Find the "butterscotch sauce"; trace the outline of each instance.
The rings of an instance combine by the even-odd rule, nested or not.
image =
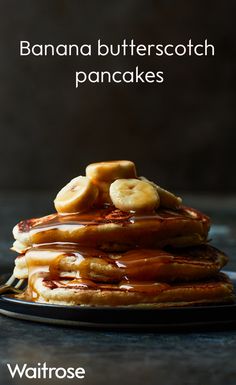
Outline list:
[[[116,291],[130,292],[152,294],[158,294],[162,292],[170,289],[174,286],[176,288],[180,287],[192,288],[196,284],[187,282],[183,283],[173,283],[175,284],[162,283],[153,281],[147,282],[131,280],[126,280],[122,281],[118,284],[96,283],[91,280],[82,278],[77,279],[57,280],[52,280],[49,276],[45,276],[43,280],[45,286],[51,289],[64,288],[85,290]],[[218,276],[208,280],[197,282],[198,288],[202,288],[206,289],[215,286],[217,286],[219,282],[223,282],[227,280],[224,275],[219,274]]]
[[[20,223],[15,231],[15,238],[20,240],[19,245],[16,244],[16,248],[25,251],[32,246],[45,243],[76,243],[78,246],[99,248],[108,251],[125,251],[133,249],[137,247],[144,248],[162,248],[168,245],[180,246],[195,245],[205,242],[209,227],[209,219],[202,214],[194,210],[183,207],[177,210],[158,209],[158,210],[148,214],[139,214],[131,212],[123,212],[112,207],[104,207],[106,208],[94,209],[84,213],[67,215],[53,214],[46,217]]]
[[[173,262],[173,258],[175,258],[175,263],[181,263],[183,259],[181,256],[164,250],[156,249],[143,249],[133,246],[132,250],[122,253],[114,252],[106,253],[100,250],[87,246],[83,247],[77,243],[69,242],[56,242],[52,235],[53,242],[49,236],[46,244],[35,244],[27,250],[25,255],[29,273],[28,287],[27,294],[33,300],[38,300],[38,294],[35,288],[35,282],[39,277],[43,278],[44,284],[52,290],[59,287],[68,288],[103,290],[115,290],[152,293],[157,293],[168,288],[167,284],[154,282],[156,272],[160,266],[167,265]],[[41,218],[22,222],[19,226],[19,231],[23,232],[52,234],[54,230],[65,230],[69,233],[74,228],[94,226],[104,224],[120,224],[126,233],[126,227],[133,224],[138,223],[144,224],[150,233],[149,236],[153,237],[152,232],[152,226],[156,223],[188,219],[190,218],[197,221],[208,222],[208,218],[196,211],[191,209],[183,208],[176,210],[170,210],[160,209],[156,212],[150,213],[147,215],[138,215],[134,213],[123,212],[112,207],[104,207],[106,208],[93,209],[85,213],[65,215],[54,214]],[[92,266],[97,264],[112,265],[120,272],[118,282],[116,277],[111,283],[103,283],[99,282],[99,278],[91,279]],[[77,263],[76,274],[76,278],[72,279],[70,274],[66,277],[68,269],[61,269],[59,266],[65,262],[66,257],[71,257]],[[108,234],[107,242],[111,241]]]
[[[65,288],[70,288],[84,290],[96,290],[107,291],[105,290],[114,291],[125,291],[140,293],[158,294],[159,293],[170,288],[170,285],[164,283],[148,282],[126,281],[122,282],[118,284],[112,284],[96,283],[91,280],[82,278],[78,279],[63,281],[57,281],[50,279],[44,278],[44,285],[51,289],[62,288],[67,289]]]
[[[162,283],[152,282],[155,277],[156,272],[161,266],[173,263],[177,264],[180,263],[203,266],[207,261],[212,262],[215,258],[215,249],[206,245],[186,249],[186,251],[180,250],[172,250],[136,249],[123,253],[105,253],[99,250],[91,248],[78,248],[78,245],[70,243],[56,243],[54,244],[44,244],[31,248],[26,254],[26,260],[29,272],[29,288],[27,294],[31,293],[31,298],[37,300],[37,294],[34,289],[35,280],[39,277],[43,277],[46,286],[51,289],[59,287],[68,288],[72,287],[81,289],[114,290],[131,291],[152,293],[169,286]],[[121,273],[119,277],[120,284],[115,277],[113,283],[101,283],[97,278],[95,283],[91,278],[91,263],[108,264],[115,266]],[[69,273],[64,272],[63,277],[61,274],[64,269],[60,269],[60,264],[65,257],[73,257],[79,266],[76,272],[76,278],[72,279]]]
[[[26,253],[26,259],[29,270],[29,274],[35,273],[42,265],[42,271],[49,272],[52,279],[59,279],[61,275],[60,264],[63,258],[70,257],[74,257],[79,265],[76,275],[82,278],[90,278],[91,266],[94,263],[108,265],[108,264],[112,265],[121,271],[120,277],[134,278],[135,277],[140,278],[145,281],[153,278],[153,275],[160,264],[166,263],[170,263],[173,258],[170,254],[162,250],[146,250],[138,249],[123,253],[112,253],[108,254],[98,250],[85,248],[78,250],[78,246],[65,244],[53,244],[49,245],[43,245],[33,248]],[[117,279],[113,278],[115,282]]]
[[[18,226],[20,232],[27,232],[31,231],[35,232],[40,231],[45,231],[53,229],[58,229],[64,226],[69,227],[67,226],[73,227],[74,226],[79,227],[99,225],[111,223],[116,223],[124,225],[127,225],[138,222],[148,223],[150,221],[174,221],[178,218],[179,219],[190,218],[194,220],[207,221],[208,219],[205,215],[191,208],[183,207],[177,210],[163,209],[159,209],[152,213],[144,214],[140,214],[129,212],[123,212],[111,206],[98,209],[93,209],[84,213],[66,214],[60,214],[56,213],[37,219],[33,219],[20,222]]]

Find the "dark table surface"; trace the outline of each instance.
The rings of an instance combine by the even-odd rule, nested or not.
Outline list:
[[[0,384],[37,383],[37,380],[12,380],[6,367],[7,363],[16,363],[20,365],[26,363],[30,366],[45,362],[51,367],[84,367],[86,372],[85,379],[75,381],[67,379],[68,383],[80,383],[92,385],[117,384],[133,384],[192,385],[197,384],[236,385],[236,330],[213,331],[206,331],[187,333],[170,333],[103,331],[82,330],[64,327],[52,326],[16,320],[0,316]],[[15,254],[9,251],[12,241],[11,231],[14,224],[24,218],[46,214],[53,210],[52,202],[53,198],[50,193],[44,192],[39,193],[27,192],[1,192],[0,197],[0,263],[1,273],[11,271]],[[236,271],[236,197],[192,196],[186,194],[185,203],[202,210],[211,216],[213,224],[210,235],[214,245],[223,249],[230,255],[230,261],[226,269]],[[50,384],[59,383],[65,383],[65,380],[50,380]]]

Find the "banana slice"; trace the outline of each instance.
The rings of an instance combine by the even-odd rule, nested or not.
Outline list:
[[[110,187],[110,196],[113,203],[115,207],[123,211],[132,211],[143,212],[152,211],[159,206],[159,196],[156,189],[149,183],[138,179],[118,179],[112,183]]]
[[[90,179],[84,176],[80,176],[73,179],[64,187],[60,190],[56,197],[54,201],[55,209],[56,207],[57,212],[62,213],[72,213],[84,211],[91,207],[95,201],[98,195],[98,188],[94,185]]]
[[[95,180],[93,182],[97,187],[99,191],[99,193],[95,202],[96,207],[97,206],[101,206],[105,204],[110,204],[112,203],[109,192],[110,187],[110,183],[108,182],[101,181]]]
[[[166,208],[172,209],[176,209],[180,207],[182,203],[182,199],[181,198],[176,196],[172,193],[162,188],[153,182],[144,177],[140,177],[141,180],[149,183],[156,189],[159,195],[160,199],[160,206]]]
[[[117,179],[126,178],[136,178],[136,170],[135,165],[133,162],[126,160],[120,160],[118,161],[113,161],[94,163],[87,166],[86,171],[86,176],[93,180],[98,181],[103,181],[112,182]]]

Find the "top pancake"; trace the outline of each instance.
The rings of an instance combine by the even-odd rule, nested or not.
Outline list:
[[[23,252],[28,248],[35,244],[62,242],[76,243],[80,245],[100,248],[106,250],[127,250],[136,246],[143,247],[162,247],[169,246],[180,247],[196,245],[206,242],[210,224],[209,218],[203,214],[191,208],[183,207],[177,210],[158,209],[154,214],[144,215],[137,215],[133,213],[123,212],[113,207],[89,210],[89,212],[69,215],[65,215],[53,214],[42,218],[26,220],[17,224],[13,230],[13,234],[16,240],[13,249],[19,252]]]

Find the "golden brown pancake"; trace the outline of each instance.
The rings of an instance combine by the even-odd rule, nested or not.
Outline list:
[[[79,248],[72,244],[52,244],[50,245],[43,245],[29,249],[26,254],[16,259],[14,273],[17,278],[28,278],[28,266],[32,274],[33,269],[50,272],[52,277],[59,279],[64,277],[71,278],[84,278],[91,279],[98,282],[119,282],[125,278],[144,281],[153,280],[164,281],[168,282],[175,281],[193,281],[200,280],[211,277],[217,274],[222,267],[227,263],[228,258],[224,253],[213,247],[208,245],[204,245],[180,249],[163,250],[159,249],[137,249],[121,253],[106,253],[100,250],[84,248]]]
[[[14,228],[13,232],[16,242],[13,247],[16,251],[23,252],[33,245],[46,243],[61,242],[77,243],[83,246],[89,245],[90,247],[101,248],[104,250],[115,251],[128,250],[138,246],[146,248],[151,247],[162,248],[166,246],[181,247],[196,245],[204,243],[206,241],[210,224],[209,218],[201,213],[191,208],[184,207],[175,210],[159,209],[152,214],[146,215],[139,215],[121,211],[112,207],[100,209],[94,209],[85,213],[66,215],[53,214],[42,218],[22,221]]]
[[[47,273],[36,273],[30,278],[28,288],[25,297],[40,302],[56,304],[96,306],[134,306],[156,308],[179,306],[185,306],[205,304],[229,303],[234,301],[233,286],[227,277],[223,274],[218,274],[214,279],[195,283],[174,283],[170,284],[157,282],[146,282],[124,281],[117,285],[113,284],[97,283],[90,280],[80,279],[52,280]]]

